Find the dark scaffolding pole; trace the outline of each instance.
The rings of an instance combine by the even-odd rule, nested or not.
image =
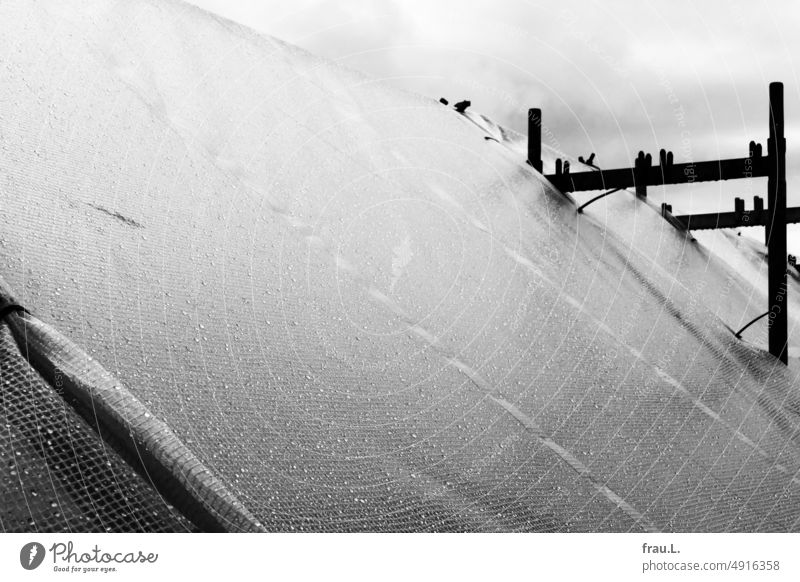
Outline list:
[[[768,185],[768,253],[769,349],[770,353],[786,364],[788,360],[788,314],[786,262],[787,258],[786,219],[786,186],[785,163],[786,145],[784,133],[783,83],[774,82],[769,85],[769,94]]]
[[[531,108],[528,112],[528,161],[540,174],[543,170],[543,165],[541,157],[541,109],[535,108]]]

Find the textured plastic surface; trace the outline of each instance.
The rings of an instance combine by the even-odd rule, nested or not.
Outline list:
[[[0,530],[8,532],[16,532],[193,531],[193,526],[168,504],[111,449],[107,441],[99,437],[95,429],[74,412],[57,392],[40,378],[21,356],[17,345],[6,325],[0,327],[0,372],[2,379],[0,418],[0,449],[3,455],[0,477],[3,504],[0,508]]]
[[[724,233],[710,233],[696,245],[661,219],[655,210],[622,191],[590,206],[583,215],[527,166],[511,136],[469,111],[465,117],[429,99],[406,94],[194,9],[170,2],[9,2],[0,3],[0,22],[15,22],[0,38],[0,271],[22,304],[93,357],[175,433],[269,530],[786,531],[800,529],[797,368],[780,366],[764,350],[764,327],[738,342],[730,331],[764,310],[766,286],[729,266],[743,260],[760,276],[760,270]],[[791,320],[792,346],[800,344]]]
[[[98,433],[112,445],[161,495],[204,531],[263,531],[260,524],[227,489],[223,483],[181,442],[165,423],[156,417],[117,380],[99,364],[57,331],[30,314],[17,312],[7,315],[6,321],[21,353],[43,380],[57,391],[78,414],[97,427]]]

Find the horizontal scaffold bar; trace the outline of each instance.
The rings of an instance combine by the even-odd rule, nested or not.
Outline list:
[[[697,230],[744,227],[753,226],[767,226],[770,219],[769,209],[738,212],[710,213],[705,214],[679,215],[673,217],[690,230]],[[800,207],[786,208],[786,223],[800,223]]]
[[[650,186],[760,177],[768,176],[770,161],[769,156],[760,156],[700,162],[678,163],[664,165],[650,166],[642,168],[626,168],[570,173],[557,173],[544,176],[563,192],[600,190],[605,189],[634,187],[637,183],[637,173],[641,174],[646,186]]]

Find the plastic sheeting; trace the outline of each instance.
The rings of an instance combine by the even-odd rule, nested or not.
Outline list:
[[[0,449],[3,453],[0,477],[3,499],[0,515],[0,527],[7,532],[191,531],[194,527],[155,492],[148,482],[135,473],[113,450],[106,439],[100,438],[92,426],[72,410],[54,388],[43,381],[24,359],[7,326],[3,325],[0,331],[0,367],[2,382]]]
[[[722,232],[695,243],[663,221],[653,208],[622,192],[596,203],[582,215],[529,168],[506,133],[484,140],[495,128],[426,99],[401,92],[189,7],[169,2],[11,2],[0,4],[1,22],[16,22],[0,39],[0,272],[24,306],[96,360],[172,431],[267,530],[368,531],[796,531],[800,529],[798,429],[800,425],[796,367],[784,368],[765,352],[763,327],[739,343],[729,330],[755,316],[765,303],[764,285],[744,277],[710,249],[739,253]]]

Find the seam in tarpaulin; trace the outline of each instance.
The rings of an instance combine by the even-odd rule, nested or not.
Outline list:
[[[5,282],[0,277],[0,316],[8,326],[22,355],[46,382],[52,387],[85,419],[107,431],[115,438],[114,448],[169,502],[203,531],[265,532],[263,526],[238,499],[169,428],[166,423],[156,417],[110,373],[80,348],[51,326],[38,319],[14,299]]]

